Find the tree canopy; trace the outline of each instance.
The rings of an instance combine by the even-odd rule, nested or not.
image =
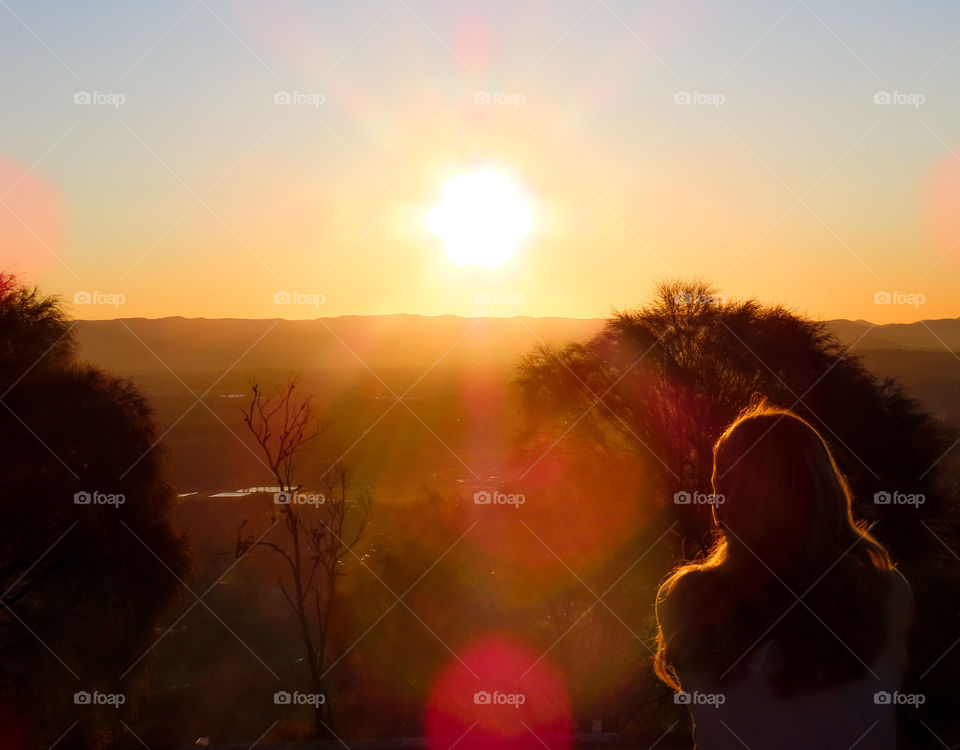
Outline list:
[[[123,729],[115,711],[111,721],[101,723],[97,707],[74,703],[76,691],[125,693],[127,710],[133,710],[152,642],[157,614],[176,590],[189,565],[185,540],[171,526],[166,515],[176,495],[165,476],[165,465],[148,405],[131,382],[78,361],[72,326],[56,298],[44,296],[5,273],[0,278],[0,527],[4,530],[0,547],[0,686],[8,704],[18,706],[22,733],[34,733],[34,742],[47,746],[76,720],[81,721],[62,741],[63,746],[96,746]]]

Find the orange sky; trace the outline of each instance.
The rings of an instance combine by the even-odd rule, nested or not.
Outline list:
[[[729,296],[753,296],[815,315],[887,322],[960,316],[960,113],[950,77],[959,56],[943,12],[960,22],[960,8],[919,11],[905,21],[889,8],[873,8],[876,23],[858,24],[853,9],[741,11],[727,4],[691,2],[641,10],[628,3],[528,3],[380,5],[319,10],[306,3],[283,0],[268,12],[252,2],[223,5],[222,16],[161,1],[136,16],[113,1],[71,19],[82,33],[65,35],[58,24],[27,4],[0,32],[0,54],[8,56],[0,91],[10,106],[0,130],[0,262],[68,299],[77,317],[168,316],[307,318],[348,314],[548,315],[594,317],[642,302],[654,280],[674,276],[706,278]],[[511,261],[495,269],[455,267],[423,221],[449,176],[491,166],[511,177],[530,201],[534,226]]]

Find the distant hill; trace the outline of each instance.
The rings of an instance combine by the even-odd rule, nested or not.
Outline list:
[[[164,369],[164,363],[176,372],[222,372],[236,364],[239,369],[339,369],[413,367],[427,367],[436,362],[455,367],[499,368],[514,364],[516,359],[542,342],[557,345],[588,338],[601,329],[602,319],[582,319],[519,317],[503,318],[466,318],[455,316],[388,315],[384,316],[348,316],[310,320],[258,319],[189,319],[178,317],[155,319],[139,318],[77,322],[77,334],[83,357],[109,369],[124,372]]]
[[[177,372],[224,371],[235,364],[242,369],[334,369],[424,367],[439,361],[447,366],[493,368],[513,365],[518,358],[542,342],[557,345],[589,338],[603,327],[603,319],[514,317],[506,318],[466,318],[455,316],[388,315],[384,316],[348,316],[310,320],[145,318],[77,322],[77,333],[83,357],[109,369],[124,372],[164,369],[164,364]],[[834,320],[827,323],[840,340],[859,351],[879,349],[960,351],[960,318],[875,326],[865,321]]]
[[[875,325],[866,321],[832,320],[827,324],[841,341],[849,345],[856,343],[856,350],[873,349],[906,349],[940,351],[960,351],[960,318],[919,321],[908,324],[893,324]]]

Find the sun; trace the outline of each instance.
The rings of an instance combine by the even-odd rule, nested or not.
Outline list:
[[[522,238],[532,229],[533,217],[530,207],[509,177],[492,168],[476,172],[457,175],[448,179],[443,188],[440,203],[426,214],[425,223],[428,230],[442,239],[449,259],[452,263],[462,266],[481,266],[492,268],[502,265],[512,257]]]

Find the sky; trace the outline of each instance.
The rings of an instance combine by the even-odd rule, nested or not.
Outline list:
[[[151,3],[2,0],[0,15],[0,264],[64,298],[76,317],[312,317],[395,313],[598,317],[645,302],[655,281],[675,277],[707,279],[728,298],[754,297],[821,318],[865,319],[879,323],[960,316],[960,98],[960,5],[950,2],[779,0],[775,2],[590,0],[457,2],[450,0],[355,0],[343,3],[284,0],[157,0]],[[509,178],[530,210],[531,227],[510,259],[495,268],[456,265],[424,221],[451,177],[493,169]]]

